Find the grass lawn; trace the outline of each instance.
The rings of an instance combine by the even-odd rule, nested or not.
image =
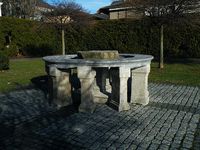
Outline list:
[[[154,61],[151,65],[151,73],[150,71],[149,81],[154,82],[165,83],[169,83],[187,85],[196,86],[200,86],[200,64],[198,63],[170,63],[164,64],[164,69],[159,69],[158,67],[158,63],[154,63]]]
[[[37,58],[39,59],[31,59],[11,60],[10,63],[10,69],[2,72],[0,72],[0,92],[5,92],[14,89],[20,85],[24,86],[30,84],[31,82],[30,80],[35,77],[41,76],[46,74],[44,70],[44,63],[41,59]],[[180,64],[182,63],[165,64],[165,69],[161,70],[157,68],[158,64],[156,63],[152,63],[151,66],[151,70],[149,78],[149,81],[153,82],[166,83],[184,84],[185,85],[200,86],[200,64],[190,63]]]
[[[40,75],[45,75],[44,64],[44,63],[41,58],[40,60],[39,58],[37,59],[30,59],[10,60],[10,69],[2,72],[0,72],[0,92],[4,92],[15,89],[16,88],[20,86],[25,86],[31,83],[31,81],[30,80],[35,77],[42,76]]]

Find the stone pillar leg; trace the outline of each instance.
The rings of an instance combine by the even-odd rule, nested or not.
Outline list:
[[[136,103],[144,105],[147,105],[149,103],[149,99],[148,84],[148,75],[150,71],[150,65],[145,66],[140,68],[134,69],[131,71],[132,73],[131,77],[132,75],[131,92],[131,103]]]
[[[3,3],[1,1],[0,4],[0,18],[2,15],[2,11],[1,7]]]
[[[130,70],[129,68],[121,67],[119,68],[111,68],[110,72],[112,80],[112,88],[110,104],[117,108],[119,112],[120,111],[129,110],[130,108],[129,104],[128,103],[128,97],[127,93],[128,85],[128,79],[130,76]]]
[[[49,70],[49,74],[51,79],[51,83],[50,87],[53,87],[50,94],[50,97],[53,101],[59,108],[65,106],[71,105],[72,104],[71,91],[71,86],[69,78],[70,78],[70,69],[64,70],[59,70],[58,68],[54,67],[50,67]]]
[[[83,67],[79,67],[77,68],[78,78],[80,79],[81,85],[81,103],[79,107],[79,112],[93,112],[95,109],[96,104],[94,102],[94,87],[95,75],[95,71],[93,71],[91,67],[87,67],[85,66]]]

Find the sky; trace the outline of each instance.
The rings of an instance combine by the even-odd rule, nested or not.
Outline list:
[[[107,6],[111,4],[112,0],[74,0],[75,2],[79,4],[90,13],[92,13],[90,14],[96,13],[97,10],[102,7]],[[50,2],[54,0],[47,0],[47,2],[52,3]]]

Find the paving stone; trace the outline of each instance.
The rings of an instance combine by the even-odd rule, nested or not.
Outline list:
[[[59,149],[63,150],[68,149],[132,149],[190,149],[200,149],[200,98],[199,100],[200,94],[199,87],[182,86],[166,84],[158,84],[150,83],[149,86],[150,98],[150,102],[147,106],[135,105],[130,104],[131,110],[124,112],[118,112],[110,108],[106,105],[97,105],[96,111],[92,114],[84,113],[78,113],[74,110],[70,108],[70,112],[68,109],[58,110],[54,105],[50,105],[43,92],[37,89],[30,89],[8,93],[9,94],[0,94],[0,149],[8,150],[9,149],[29,149],[33,150]]]
[[[171,147],[169,145],[161,144],[159,147],[160,150],[167,150]]]
[[[132,144],[126,149],[129,150],[136,150],[137,149],[137,145],[133,144]]]

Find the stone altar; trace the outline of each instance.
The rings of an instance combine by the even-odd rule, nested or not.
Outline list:
[[[95,55],[95,58],[90,59],[90,54],[85,58],[86,59],[81,58],[80,53],[78,54],[69,55],[49,56],[43,57],[46,67],[46,71],[50,78],[51,82],[50,86],[52,90],[50,94],[54,102],[59,107],[66,106],[72,104],[72,100],[71,93],[73,89],[72,88],[70,79],[72,70],[75,70],[81,86],[80,90],[81,98],[81,103],[79,107],[79,112],[93,112],[97,103],[106,103],[110,104],[115,107],[118,111],[129,110],[130,108],[128,101],[128,80],[131,79],[131,90],[130,103],[135,103],[145,105],[149,103],[148,82],[148,75],[150,71],[150,64],[153,56],[149,55],[129,54],[117,54],[115,50],[115,55],[111,55],[112,59],[108,59],[108,55],[103,53],[111,53],[109,51],[102,53],[104,51],[96,51],[96,53],[99,53],[101,59],[98,59]],[[93,51],[89,51],[89,53],[95,53]],[[101,58],[105,55],[106,58]]]

